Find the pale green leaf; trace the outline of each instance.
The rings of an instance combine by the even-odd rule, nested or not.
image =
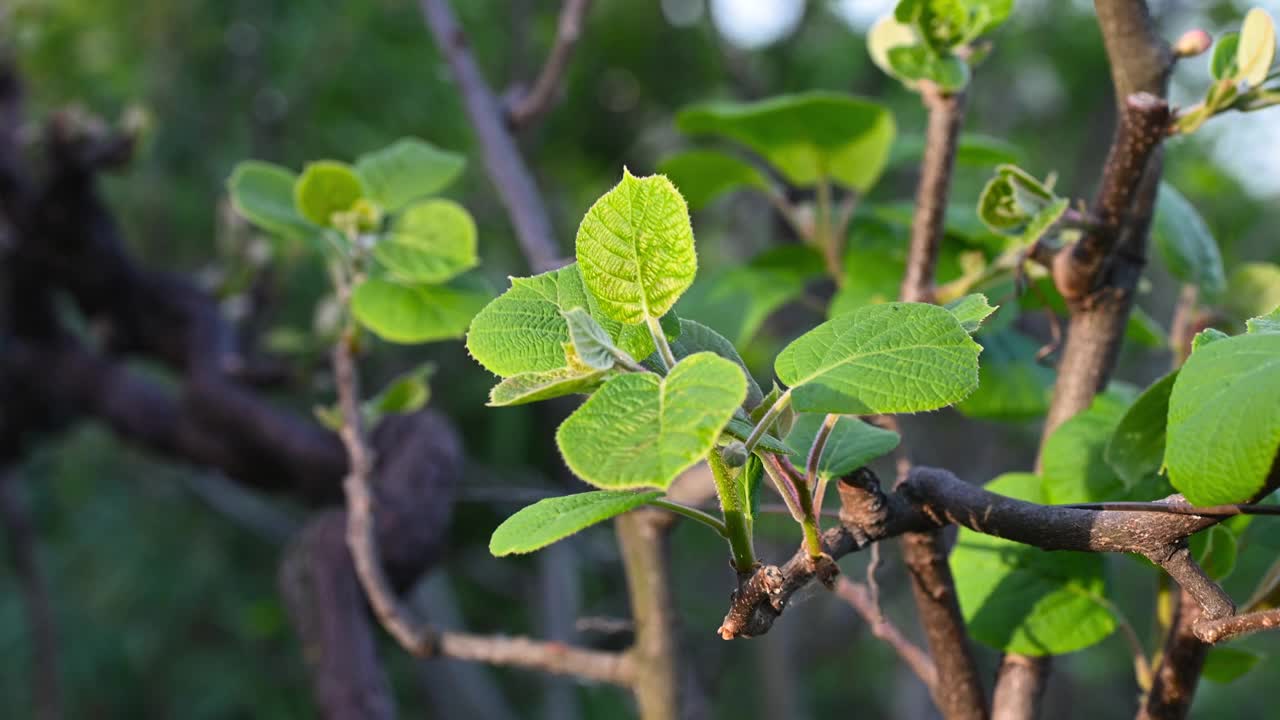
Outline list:
[[[636,177],[625,171],[622,181],[597,201],[587,212],[578,230],[576,241],[577,259],[584,284],[596,299],[604,316],[626,324],[638,324],[664,316],[692,283],[697,269],[693,233],[685,201],[668,179],[662,176]]]
[[[1088,647],[1108,637],[1116,627],[1115,619],[1102,603],[1106,591],[1103,556],[1095,553],[1051,552],[962,528],[949,561],[955,576],[957,598],[969,629],[976,640],[999,650],[1035,656],[1063,654]],[[985,489],[1005,496],[1036,503],[1052,502],[1034,474],[1008,473],[993,480]]]
[[[1154,349],[1163,349],[1169,347],[1169,339],[1166,331],[1155,319],[1140,306],[1134,304],[1126,324],[1124,337],[1126,342],[1142,347]]]
[[[1246,14],[1241,30],[1237,49],[1235,79],[1251,88],[1260,85],[1266,78],[1270,70],[1276,51],[1276,34],[1273,20],[1265,10],[1255,7]]]
[[[310,222],[330,228],[335,213],[348,211],[365,194],[361,182],[348,164],[326,160],[309,163],[294,185],[294,205],[299,214]]]
[[[1280,446],[1280,338],[1277,334],[1247,334],[1206,344],[1191,354],[1181,370],[1170,394],[1165,462],[1171,483],[1195,505],[1211,505],[1248,501],[1263,488]]]
[[[562,312],[567,326],[570,339],[580,361],[592,370],[607,370],[613,367],[621,351],[615,347],[612,339],[604,328],[583,308],[578,307]]]
[[[968,333],[973,334],[978,331],[984,320],[997,310],[999,306],[990,305],[986,296],[980,293],[975,293],[964,296],[944,305],[957,319]]]
[[[1160,184],[1153,231],[1157,253],[1171,274],[1180,281],[1196,284],[1207,297],[1214,297],[1223,291],[1226,282],[1222,259],[1216,242],[1198,211],[1180,192],[1166,182]]]
[[[874,63],[885,73],[900,80],[910,82],[896,74],[889,60],[889,53],[893,48],[918,45],[921,40],[913,26],[899,21],[892,15],[887,15],[875,23],[868,31],[866,37],[868,53]]]
[[[702,352],[710,352],[732,361],[741,367],[747,382],[747,393],[744,405],[748,408],[753,408],[759,405],[763,398],[761,389],[733,344],[710,328],[698,322],[681,318],[680,323],[681,331],[679,337],[670,344],[675,358],[680,359]]]
[[[416,412],[426,405],[430,397],[430,390],[427,380],[434,371],[434,365],[425,364],[398,376],[386,385],[378,394],[366,401],[362,405],[367,426],[374,426],[383,417],[393,414],[406,414]]]
[[[955,407],[958,411],[969,417],[1008,421],[1024,421],[1042,416],[1047,412],[1055,376],[1053,370],[1038,363],[1036,357],[1041,345],[1011,328],[1000,331],[985,331],[975,339],[983,348],[979,373],[979,385],[976,391]]]
[[[687,133],[721,135],[741,143],[761,156],[791,183],[800,186],[814,186],[824,177],[829,177],[854,190],[865,192],[874,185],[884,168],[896,130],[892,115],[880,104],[836,93],[819,91],[778,97],[747,104],[718,102],[699,105],[682,111],[677,118],[678,128]]]
[[[819,475],[828,478],[846,475],[876,459],[889,453],[898,446],[901,437],[895,432],[879,428],[856,417],[842,416],[835,423],[828,438],[818,465]],[[798,468],[806,468],[808,453],[819,430],[825,420],[825,416],[818,414],[801,414],[786,439],[786,443],[797,450],[791,458]]]
[[[389,212],[395,212],[415,200],[437,192],[452,182],[463,169],[466,160],[460,155],[442,150],[431,144],[415,138],[404,138],[381,150],[363,155],[356,161],[356,169],[373,201]]]
[[[1130,488],[1159,471],[1164,457],[1169,396],[1179,372],[1175,371],[1166,375],[1147,388],[1123,415],[1107,443],[1104,455],[1106,461],[1125,485]]]
[[[1227,339],[1231,336],[1215,328],[1207,328],[1199,332],[1193,337],[1191,348],[1192,354],[1209,344],[1221,340]]]
[[[608,370],[587,370],[571,367],[563,367],[552,370],[524,373],[507,377],[491,389],[488,404],[493,407],[500,407],[520,405],[572,394],[589,393],[600,385],[608,375]]]
[[[829,320],[792,342],[778,355],[774,368],[780,380],[790,386],[796,411],[853,414],[901,413],[933,410],[961,401],[978,386],[978,347],[953,314],[940,306],[918,303],[889,303],[865,307]]]
[[[287,169],[270,163],[252,160],[238,163],[228,181],[228,190],[233,207],[244,218],[258,227],[271,233],[290,238],[307,237],[319,230],[301,216],[294,205],[293,190],[298,175]]]
[[[743,159],[719,151],[698,149],[686,151],[667,158],[659,164],[658,171],[669,178],[684,196],[690,208],[696,210],[704,207],[725,193],[742,188],[751,188],[767,192],[771,191],[770,183],[758,169]]]
[[[491,297],[487,294],[479,291],[448,286],[410,286],[378,278],[369,278],[357,286],[352,293],[351,306],[353,314],[360,323],[385,340],[398,343],[412,344],[462,337],[473,317]]]
[[[662,492],[593,491],[572,495],[545,499],[522,509],[503,522],[494,532],[490,540],[489,550],[495,557],[533,552],[576,533],[590,526],[612,518],[644,505],[661,496]]]
[[[1022,233],[1029,227],[1035,227],[1042,233],[1060,217],[1067,207],[1061,205],[1063,200],[1056,197],[1047,185],[1015,165],[1001,165],[996,168],[996,173],[984,188],[979,199],[978,215],[987,226],[997,233]]]
[[[700,461],[715,445],[716,440],[745,397],[746,383],[740,368],[731,361],[707,352],[681,359],[664,379],[652,373],[629,373],[611,378],[560,425],[556,440],[567,465],[584,481],[605,489],[649,487],[665,488],[683,471]]]
[[[389,234],[375,245],[373,251],[375,258],[395,276],[409,283],[438,283],[445,282],[476,265],[478,261],[476,253],[476,226],[469,211],[451,200],[435,199],[412,205],[396,218]]]
[[[473,357],[488,370],[503,377],[533,372],[543,372],[565,367],[564,345],[570,342],[568,327],[561,313],[574,308],[586,308],[609,333],[617,346],[634,358],[645,358],[654,351],[653,340],[646,326],[626,326],[606,318],[593,307],[595,301],[586,290],[575,263],[563,268],[527,278],[512,278],[510,288],[476,315],[467,334],[467,347]]]
[[[1273,334],[1280,333],[1280,306],[1268,313],[1268,314],[1252,318],[1246,321],[1247,332],[1253,334],[1258,334],[1269,333]]]
[[[1069,206],[1069,201],[1065,198],[1059,198],[1054,201],[1030,217],[1021,233],[1019,240],[1022,245],[1029,246],[1040,240],[1064,215]]]
[[[1254,651],[1241,648],[1225,646],[1209,648],[1202,671],[1204,678],[1212,682],[1220,684],[1228,684],[1233,682],[1251,671],[1265,656]]]
[[[1236,60],[1239,47],[1240,37],[1240,32],[1226,32],[1216,41],[1210,65],[1210,72],[1215,80],[1221,80],[1235,76],[1237,67]]]
[[[1107,392],[1097,396],[1089,408],[1075,415],[1060,425],[1046,441],[1041,456],[1044,493],[1051,503],[1058,504],[1105,501],[1121,499],[1127,493],[1125,484],[1104,457],[1108,443],[1132,399],[1115,392]]]
[[[957,92],[965,88],[970,80],[970,70],[968,64],[959,58],[949,53],[939,54],[926,44],[894,47],[888,51],[888,61],[893,70],[893,75],[911,84],[924,80],[932,82],[945,92]]]

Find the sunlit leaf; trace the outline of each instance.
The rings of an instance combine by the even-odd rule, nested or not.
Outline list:
[[[489,550],[495,557],[532,552],[572,535],[588,527],[642,506],[661,496],[661,492],[593,491],[572,495],[545,499],[522,509],[503,522],[494,532],[490,540]]]

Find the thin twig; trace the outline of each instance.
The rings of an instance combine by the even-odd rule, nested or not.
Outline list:
[[[508,110],[507,117],[512,126],[519,128],[526,126],[552,106],[561,81],[567,70],[573,50],[581,34],[584,18],[591,5],[591,0],[564,0],[558,20],[556,37],[541,71],[530,90],[521,96]]]
[[[837,580],[835,593],[844,600],[858,612],[868,624],[876,637],[889,645],[932,693],[937,682],[937,670],[928,653],[905,637],[895,625],[884,617],[867,586],[842,577]]]

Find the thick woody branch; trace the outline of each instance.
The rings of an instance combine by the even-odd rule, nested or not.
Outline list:
[[[965,93],[945,94],[931,83],[922,83],[921,95],[928,112],[928,122],[911,232],[910,248],[900,293],[901,300],[911,302],[934,302],[936,268],[939,249],[945,230],[945,217],[959,136],[965,119]]]
[[[506,209],[522,251],[536,273],[557,267],[560,262],[549,216],[533,174],[525,162],[510,131],[500,102],[484,77],[471,51],[465,35],[458,23],[448,0],[419,0],[421,11],[441,53],[449,65],[460,90],[466,112],[476,133],[487,173]]]
[[[564,0],[558,20],[556,37],[540,73],[530,89],[516,100],[509,109],[507,117],[510,124],[517,128],[526,126],[550,109],[569,65],[573,50],[580,37],[585,16],[591,6],[591,0]]]

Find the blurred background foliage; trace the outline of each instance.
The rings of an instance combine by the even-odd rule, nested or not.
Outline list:
[[[110,118],[140,107],[151,122],[133,167],[109,181],[109,192],[135,252],[150,265],[197,273],[237,312],[248,274],[270,253],[225,210],[224,183],[235,161],[252,156],[295,167],[319,157],[349,158],[412,134],[474,159],[453,193],[478,219],[484,271],[496,289],[525,270],[501,207],[481,169],[459,98],[413,3],[402,0],[9,0],[0,11],[0,38],[17,51],[35,116],[73,103]],[[277,551],[303,511],[285,500],[247,496],[205,470],[162,464],[117,443],[101,428],[90,426],[46,444],[24,468],[61,631],[62,668],[70,717],[303,718],[312,712],[300,654],[274,590]],[[560,244],[567,251],[582,212],[628,168],[639,175],[690,142],[675,130],[672,117],[685,104],[710,99],[752,99],[812,89],[833,89],[875,98],[895,111],[902,156],[859,209],[859,219],[911,199],[915,179],[910,147],[919,144],[925,116],[917,98],[871,65],[861,33],[893,4],[882,0],[596,0],[558,106],[520,139],[549,201]],[[515,507],[493,501],[501,488],[548,489],[564,483],[539,408],[484,409],[488,379],[455,342],[427,348],[380,349],[366,365],[380,378],[429,359],[437,364],[432,402],[458,422],[474,462],[452,530],[453,554],[417,593],[425,614],[480,631],[543,633],[558,605],[584,616],[626,616],[612,535],[591,530],[548,559],[493,560],[484,549],[490,530]],[[690,647],[714,694],[718,717],[817,717],[856,709],[865,717],[918,717],[931,713],[925,691],[849,609],[816,589],[804,594],[768,638],[725,644],[713,638],[732,579],[719,541],[695,528],[675,534],[675,586]],[[1018,0],[1013,18],[995,37],[995,52],[975,73],[966,130],[1010,140],[1032,173],[1057,172],[1060,195],[1089,198],[1111,135],[1109,72],[1089,2]],[[1166,177],[1196,204],[1221,245],[1228,269],[1244,261],[1279,261],[1273,230],[1280,219],[1280,112],[1215,119],[1201,134],[1171,143]],[[388,651],[405,716],[618,718],[622,694],[606,688],[577,688],[526,674],[414,662]],[[554,32],[559,3],[548,0],[467,0],[453,4],[493,85],[531,81]],[[1038,432],[1034,424],[975,421],[947,412],[911,421],[908,438],[923,462],[943,465],[974,482],[1031,466]],[[310,373],[279,397],[302,411],[333,397],[323,375],[324,316],[312,310],[326,287],[321,271],[276,247],[275,308],[266,341]],[[1117,637],[1057,662],[1048,705],[1053,717],[1130,717],[1136,698],[1127,650]],[[694,214],[704,278],[776,242],[782,228],[761,199],[739,193]],[[6,566],[0,582],[0,716],[27,717],[27,637],[14,577]],[[1280,678],[1274,659],[1229,688],[1203,682],[1196,717],[1267,716],[1267,686]],[[1245,2],[1152,1],[1168,38],[1192,27],[1237,27]],[[1126,558],[1108,558],[1113,596],[1147,639],[1154,576]],[[780,344],[821,317],[801,304],[773,317],[747,354],[760,375]],[[1276,532],[1255,532],[1227,589],[1244,597],[1280,548]],[[1178,286],[1154,265],[1138,304],[1167,328]],[[1118,377],[1143,386],[1169,366],[1163,348],[1127,349]],[[883,574],[886,612],[914,632],[911,603],[894,563]],[[762,521],[762,556],[788,555],[798,539],[789,520]],[[1181,63],[1173,99],[1191,102],[1207,83],[1206,57]],[[991,168],[961,167],[952,199],[972,207]],[[1274,637],[1247,644],[1275,655]],[[850,558],[844,570],[859,575],[867,559]]]

